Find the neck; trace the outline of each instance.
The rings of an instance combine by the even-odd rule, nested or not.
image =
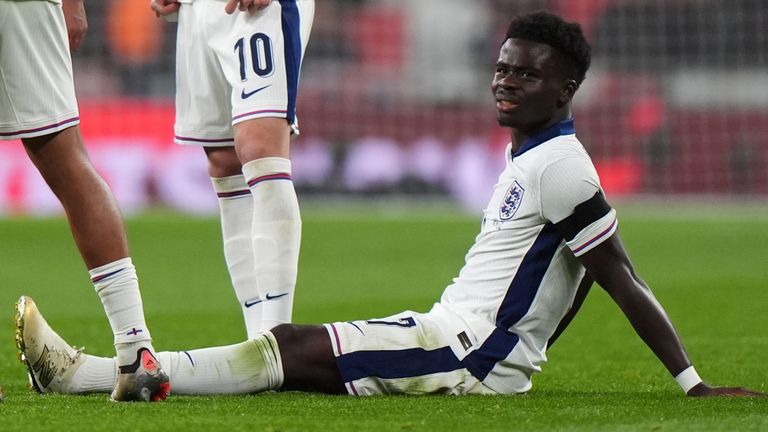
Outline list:
[[[511,141],[513,153],[519,150],[526,140],[544,130],[545,130],[562,121],[572,117],[572,113],[570,107],[570,103],[562,109],[557,111],[555,115],[543,124],[524,129],[512,127],[511,132]]]

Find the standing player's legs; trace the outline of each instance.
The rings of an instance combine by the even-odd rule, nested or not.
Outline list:
[[[236,151],[253,200],[252,238],[257,287],[262,307],[261,330],[268,330],[280,324],[291,322],[294,292],[297,276],[301,231],[300,212],[292,178],[289,144],[292,129],[297,132],[296,101],[301,63],[308,40],[314,15],[314,0],[309,0],[274,2],[259,14],[238,14],[232,31],[211,40],[211,46],[215,51],[231,87],[232,113]]]
[[[213,185],[219,199],[225,255],[234,287],[243,312],[249,337],[282,323],[290,322],[298,263],[301,225],[298,203],[291,179],[289,144],[291,129],[295,124],[295,104],[300,64],[311,26],[314,9],[313,0],[299,0],[273,3],[261,12],[226,15],[219,4],[210,1],[181,6],[177,58],[177,110],[176,141],[180,144],[196,144],[205,146]]]
[[[248,337],[252,337],[279,324],[291,321],[294,288],[296,282],[300,241],[301,223],[297,197],[291,179],[291,167],[288,153],[290,129],[284,118],[257,118],[240,123],[234,127],[235,147],[205,147],[211,180],[219,202],[224,252],[231,280],[243,313]]]
[[[165,398],[168,391],[168,378],[156,363],[149,333],[146,326],[136,273],[131,261],[119,210],[106,184],[96,172],[87,156],[80,135],[64,19],[60,6],[45,2],[15,2],[0,1],[0,15],[5,17],[1,36],[12,34],[12,38],[3,37],[0,46],[0,99],[3,103],[0,109],[0,138],[21,138],[29,157],[64,207],[74,239],[88,269],[97,292],[101,299],[113,330],[121,373],[113,399],[121,400]]]
[[[217,28],[209,22],[211,18],[224,15],[223,5],[217,2],[202,1],[192,4],[182,4],[179,13],[176,58],[176,109],[175,142],[180,145],[203,146],[208,160],[208,169],[212,184],[219,202],[224,254],[233,287],[243,312],[248,337],[256,335],[261,330],[261,303],[256,284],[254,257],[251,236],[253,206],[250,191],[242,172],[242,167],[235,151],[234,133],[232,129],[230,94],[231,88],[213,51],[208,46],[208,27]]]

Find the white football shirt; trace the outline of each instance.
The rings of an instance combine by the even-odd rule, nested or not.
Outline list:
[[[568,119],[526,140],[514,154],[509,144],[506,149],[506,167],[499,178],[484,214],[481,230],[466,257],[466,262],[459,274],[443,293],[440,304],[461,316],[472,330],[474,343],[463,358],[471,373],[490,388],[501,393],[526,392],[531,386],[530,378],[546,360],[546,344],[563,317],[571,307],[577,288],[586,271],[577,258],[614,234],[617,225],[616,214],[604,201],[598,175],[589,156],[575,135],[573,120]]]

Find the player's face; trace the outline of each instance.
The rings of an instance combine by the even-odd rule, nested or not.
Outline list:
[[[570,100],[575,90],[568,87],[571,82],[566,76],[565,69],[559,60],[559,53],[548,45],[521,39],[508,39],[501,48],[492,84],[492,90],[495,97],[498,123],[502,126],[509,127],[525,132],[534,132],[564,119],[569,113],[564,107]]]

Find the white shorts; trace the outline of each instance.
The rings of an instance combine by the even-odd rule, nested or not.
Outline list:
[[[67,32],[61,5],[46,1],[16,1],[0,0],[0,140],[9,140],[47,135],[79,124],[79,116],[75,95]]]
[[[237,12],[231,15],[225,14],[223,2],[208,0],[200,0],[182,5],[179,14],[176,68],[176,109],[175,142],[182,145],[233,146],[233,125],[249,119],[268,117],[286,118],[296,132],[296,100],[301,63],[311,30],[314,14],[314,0],[286,0],[274,1],[262,11],[253,13]]]
[[[464,319],[437,303],[429,313],[419,313],[408,311],[386,318],[364,321],[338,322],[325,325],[329,335],[339,370],[348,392],[353,395],[402,394],[421,394],[432,393],[453,395],[515,393],[515,391],[495,391],[483,382],[512,349],[498,336],[501,332],[489,324],[479,335]],[[529,382],[529,378],[520,374],[512,378]],[[525,391],[530,387],[523,385],[520,392]]]

